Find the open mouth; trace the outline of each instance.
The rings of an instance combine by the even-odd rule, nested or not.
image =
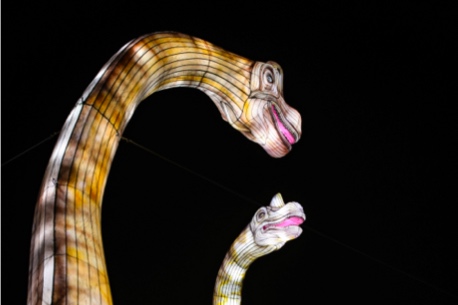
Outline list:
[[[263,225],[263,230],[266,230],[272,228],[286,227],[293,226],[297,226],[301,225],[304,221],[304,218],[303,218],[299,216],[291,216],[282,221],[278,223],[269,224],[264,226]]]
[[[278,107],[275,103],[271,102],[271,112],[273,117],[276,124],[277,129],[283,140],[288,147],[297,142],[298,137],[297,134],[289,124],[284,117],[282,113]]]

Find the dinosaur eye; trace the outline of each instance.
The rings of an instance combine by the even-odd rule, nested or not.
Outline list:
[[[257,222],[258,221],[259,221],[263,220],[266,216],[266,211],[263,209],[261,209],[261,211],[260,209],[256,215]]]
[[[273,78],[272,74],[268,73],[270,74],[267,74],[266,78],[268,83],[273,84],[274,81]]]

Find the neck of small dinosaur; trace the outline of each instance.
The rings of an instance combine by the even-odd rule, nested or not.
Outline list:
[[[108,173],[122,134],[133,113],[140,102],[156,91],[176,87],[192,87],[204,91],[215,102],[222,100],[242,104],[249,94],[250,76],[253,62],[217,47],[205,41],[185,35],[174,33],[161,33],[142,37],[129,43],[111,58],[86,90],[67,119],[57,142],[46,171],[36,208],[31,245],[28,304],[75,303],[83,304],[98,300],[98,304],[112,304],[101,236],[101,204]]]
[[[236,239],[231,246],[224,259],[218,273],[214,290],[213,305],[241,305],[242,285],[246,272],[251,264],[258,258],[267,254],[273,251],[267,247],[260,247],[254,242],[254,238],[249,226],[247,226],[243,232]]]

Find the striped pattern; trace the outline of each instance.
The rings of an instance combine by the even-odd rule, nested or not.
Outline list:
[[[302,231],[298,225],[306,218],[301,205],[296,202],[291,202],[284,204],[281,194],[276,194],[272,200],[270,206],[260,208],[255,214],[251,222],[242,232],[233,243],[227,253],[219,270],[215,286],[213,300],[213,305],[240,305],[242,296],[242,283],[250,265],[257,259],[281,248],[289,241],[299,237]],[[295,225],[276,227],[275,225],[283,222],[292,217],[296,217],[301,220]],[[273,230],[265,229],[275,227]]]
[[[101,204],[108,173],[122,134],[133,113],[140,102],[156,91],[177,87],[192,87],[203,91],[214,101],[224,119],[250,139],[262,145],[272,157],[281,157],[291,149],[278,127],[284,125],[298,140],[300,135],[300,115],[283,102],[281,91],[267,99],[253,96],[253,92],[261,92],[262,81],[254,71],[269,64],[254,62],[224,50],[200,39],[177,33],[167,32],[143,36],[128,43],[110,59],[87,88],[67,119],[59,137],[46,171],[36,207],[32,235],[29,273],[28,304],[111,304],[112,300],[105,262],[101,233]],[[277,124],[270,113],[268,119],[263,118],[266,103],[274,103],[281,114]],[[253,78],[257,79],[258,85],[253,89]]]

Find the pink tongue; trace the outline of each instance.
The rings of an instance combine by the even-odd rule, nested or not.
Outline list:
[[[274,107],[272,105],[273,112],[279,127],[280,131],[286,138],[290,144],[294,144],[295,143],[295,139],[294,137],[289,131],[281,122],[276,111]]]
[[[291,217],[280,223],[274,226],[278,227],[282,227],[294,225],[299,225],[303,223],[305,221],[302,218],[298,217]]]

